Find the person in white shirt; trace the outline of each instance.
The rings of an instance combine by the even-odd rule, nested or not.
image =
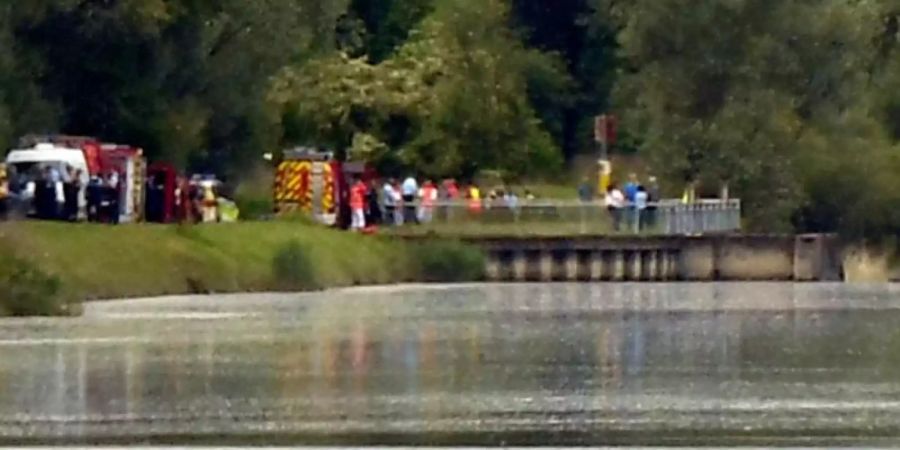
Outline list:
[[[605,203],[609,211],[613,221],[613,227],[615,231],[620,231],[621,214],[623,209],[626,205],[624,193],[612,184],[608,189],[605,198]]]
[[[396,191],[394,188],[394,180],[389,178],[382,187],[382,201],[385,213],[385,224],[398,225],[397,220],[396,211],[398,196]]]
[[[404,205],[404,222],[408,223],[417,222],[416,205],[416,198],[419,191],[419,187],[416,179],[412,176],[408,176],[401,185],[402,197]]]

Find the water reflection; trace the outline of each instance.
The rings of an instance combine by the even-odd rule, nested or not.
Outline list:
[[[250,308],[236,301],[176,301],[95,305],[84,319],[72,321],[20,321],[0,323],[0,434],[7,437],[114,436],[191,434],[392,433],[547,431],[602,433],[612,430],[667,432],[683,430],[735,431],[763,430],[767,433],[814,433],[835,428],[863,433],[900,427],[899,332],[900,304],[892,286],[879,289],[818,285],[608,285],[515,285],[391,291],[353,291],[301,297],[259,297]],[[852,307],[840,306],[852,297]]]

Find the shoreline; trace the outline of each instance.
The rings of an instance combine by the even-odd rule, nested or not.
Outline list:
[[[391,238],[353,234],[299,222],[250,222],[204,226],[127,225],[117,227],[39,222],[0,223],[0,266],[12,269],[0,271],[0,316],[63,315],[66,306],[91,301],[122,301],[132,299],[214,293],[314,292],[319,290],[363,286],[389,286],[406,283],[469,282],[483,280],[485,271],[484,253],[475,246],[439,239],[423,242],[408,242]],[[48,296],[60,297],[53,304],[39,305]]]

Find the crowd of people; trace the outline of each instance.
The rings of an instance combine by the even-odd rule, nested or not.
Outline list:
[[[621,190],[616,183],[610,183],[604,198],[604,202],[610,213],[614,230],[619,231],[624,227],[638,231],[654,227],[656,223],[657,203],[661,200],[659,186],[656,177],[649,177],[646,185],[641,183],[636,174],[632,173]],[[580,189],[580,196],[583,201],[593,200],[585,196],[584,191]]]
[[[25,173],[0,173],[0,220],[16,217],[22,218],[31,217],[39,220],[76,222],[84,220],[95,223],[118,224],[123,217],[133,213],[136,218],[143,216],[148,222],[201,222],[236,221],[238,213],[236,205],[219,194],[220,183],[214,179],[196,176],[190,180],[179,177],[171,193],[167,193],[165,180],[152,176],[147,179],[143,209],[138,205],[126,212],[122,206],[128,192],[119,174],[115,170],[103,175],[86,176],[85,172],[65,165],[61,170],[54,165],[33,166]],[[171,200],[165,200],[170,195]]]
[[[366,183],[355,178],[350,188],[351,230],[363,230],[373,226],[402,226],[406,224],[426,224],[434,221],[436,211],[448,211],[451,206],[458,208],[464,207],[469,214],[479,214],[482,210],[492,208],[507,208],[516,212],[521,206],[520,198],[512,189],[493,189],[484,194],[478,186],[473,184],[462,187],[453,179],[446,179],[439,183],[427,179],[420,183],[415,177],[409,176],[401,181],[393,178]],[[621,186],[611,182],[603,198],[595,198],[596,186],[586,177],[578,188],[578,197],[585,204],[602,204],[608,209],[614,229],[619,232],[624,229],[641,231],[655,226],[657,205],[661,199],[659,185],[656,177],[650,176],[645,183],[641,182],[636,174],[630,174],[626,183]],[[535,196],[528,190],[523,190],[524,201],[535,200]]]
[[[374,180],[367,184],[360,179],[355,179],[350,189],[351,229],[360,230],[377,225],[398,227],[408,224],[426,224],[434,221],[436,212],[449,205],[464,206],[469,214],[478,214],[484,209],[497,205],[514,209],[519,206],[519,197],[511,190],[490,190],[487,194],[483,194],[481,188],[475,184],[462,186],[454,179],[446,179],[438,183],[428,178],[421,182],[411,175],[401,181],[392,177],[379,182]],[[534,199],[534,195],[526,189],[524,195],[526,199]]]
[[[112,172],[103,177],[95,176],[87,178],[83,171],[67,166],[61,169],[51,165],[35,167],[30,171],[7,177],[4,187],[3,218],[12,213],[24,216],[31,216],[42,220],[65,221],[79,221],[82,202],[86,202],[87,219],[92,222],[117,223],[119,219],[120,189],[118,173]]]

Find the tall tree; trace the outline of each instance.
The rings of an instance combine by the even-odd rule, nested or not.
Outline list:
[[[605,113],[609,106],[608,101],[617,70],[615,29],[611,27],[610,19],[604,10],[598,10],[597,0],[564,0],[553,2],[538,0],[512,0],[512,16],[517,27],[525,32],[528,44],[542,51],[560,54],[574,83],[565,90],[560,86],[548,86],[538,71],[529,78],[529,94],[540,115],[568,157],[593,149],[592,125],[594,116]]]
[[[361,149],[368,158],[377,149],[376,160],[411,166],[428,175],[472,175],[480,169],[499,169],[511,174],[522,174],[539,167],[551,170],[559,164],[559,152],[527,98],[527,74],[540,70],[549,79],[555,77],[565,83],[565,71],[556,59],[524,47],[508,25],[508,9],[503,1],[450,0],[440,4],[415,32],[413,38],[397,51],[392,59],[376,64],[360,59],[332,57],[306,67],[296,67],[285,71],[275,84],[271,98],[285,113],[285,126],[295,132],[289,139],[326,143],[339,149],[351,147],[351,157],[358,156]]]
[[[368,55],[372,62],[377,63],[386,59],[409,38],[410,33],[429,13],[433,11],[435,0],[352,0],[349,12],[350,16],[361,21],[365,31],[363,35],[363,50],[359,53]]]
[[[332,46],[334,23],[347,4],[328,0],[263,0],[250,2],[239,0],[138,0],[103,2],[87,2],[67,0],[38,0],[22,10],[15,30],[16,40],[33,51],[44,68],[37,79],[48,97],[62,106],[61,129],[66,132],[92,135],[143,145],[152,156],[165,158],[184,166],[191,162],[194,168],[219,170],[238,166],[278,139],[265,121],[263,97],[270,77],[282,67]]]
[[[642,150],[669,179],[678,184],[699,178],[715,189],[721,183],[730,183],[735,193],[745,199],[751,226],[769,229],[789,227],[791,215],[803,199],[804,192],[797,176],[797,156],[805,153],[803,136],[810,130],[839,127],[865,88],[866,72],[859,69],[866,66],[872,55],[874,9],[869,4],[849,0],[824,3],[813,0],[716,1],[705,0],[692,3],[689,8],[677,0],[639,0],[609,3],[621,24],[619,41],[626,64],[621,81],[617,86],[617,105],[624,113],[626,126],[643,139]]]

